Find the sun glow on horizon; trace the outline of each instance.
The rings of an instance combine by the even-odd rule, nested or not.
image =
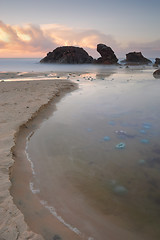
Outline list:
[[[93,29],[76,29],[70,28],[66,26],[57,24],[43,24],[38,26],[33,24],[17,25],[9,25],[4,23],[0,20],[0,57],[43,57],[47,52],[52,51],[57,47],[62,46],[76,46],[84,48],[88,53],[94,57],[98,57],[97,56],[96,48],[98,43],[103,43],[111,47],[117,56],[123,56],[130,51],[141,51],[147,56],[149,52],[150,57],[159,57],[160,53],[160,39],[150,42],[129,42],[125,41],[125,47],[124,43],[117,42],[112,35],[107,35]]]
[[[0,41],[8,43],[9,41],[10,43],[10,36],[7,32],[0,28]]]

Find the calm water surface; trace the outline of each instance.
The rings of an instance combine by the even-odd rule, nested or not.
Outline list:
[[[160,143],[160,100],[159,96],[160,90],[160,82],[152,77],[152,70],[135,70],[117,68],[116,70],[93,72],[86,74],[77,75],[71,74],[69,78],[79,82],[79,89],[64,97],[57,105],[57,109],[49,119],[43,122],[40,127],[31,137],[27,146],[27,152],[28,156],[32,162],[34,173],[30,183],[31,190],[36,194],[43,205],[47,208],[63,223],[72,229],[76,228],[77,233],[89,239],[104,240],[107,234],[111,232],[111,228],[108,229],[107,219],[126,230],[137,235],[136,239],[152,239],[156,240],[160,239]],[[116,240],[123,238],[117,236]]]

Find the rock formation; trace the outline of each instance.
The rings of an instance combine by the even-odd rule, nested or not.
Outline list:
[[[112,49],[104,44],[98,44],[97,47],[97,51],[100,53],[101,57],[97,59],[95,63],[104,64],[117,64],[118,60]]]
[[[160,69],[159,69],[157,70],[153,73],[153,76],[156,78],[160,78]]]
[[[78,64],[91,63],[93,62],[93,58],[90,56],[89,56],[87,52],[82,48],[71,46],[64,46],[62,47],[58,47],[54,50],[53,51],[48,53],[47,56],[43,58],[40,62],[43,63],[57,63]]]
[[[155,61],[154,65],[156,66],[160,65],[160,58],[156,58]]]
[[[134,64],[132,65],[136,64],[134,65],[141,64],[147,64],[152,63],[151,61],[143,56],[141,52],[131,52],[127,54],[126,55],[126,60],[122,61],[128,64]]]

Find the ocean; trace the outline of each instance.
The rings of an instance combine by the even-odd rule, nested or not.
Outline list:
[[[90,64],[77,65],[75,64],[41,64],[40,62],[40,58],[0,58],[0,72],[2,71],[17,72],[15,71],[27,72],[25,71],[32,72],[44,72],[48,71],[65,72],[74,72],[81,71],[79,72],[94,71],[97,67],[97,66]]]
[[[42,59],[38,58],[0,58],[0,73],[1,71],[5,71],[14,72],[19,71],[23,72],[26,71],[33,72],[31,71],[38,72],[50,71],[63,72],[61,71],[66,72],[72,71],[70,72],[79,71],[81,72],[86,71],[90,71],[92,72],[99,67],[99,65],[85,64],[79,65],[73,64],[75,65],[69,64],[41,64],[40,61]],[[154,60],[152,57],[151,61],[154,62]],[[121,61],[122,59],[118,60]],[[102,66],[100,67],[101,69],[102,67]],[[107,67],[106,65],[105,68]]]

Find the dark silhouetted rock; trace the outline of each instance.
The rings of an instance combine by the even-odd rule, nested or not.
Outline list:
[[[151,61],[143,56],[141,52],[131,52],[127,54],[126,55],[126,60],[124,60],[125,63],[133,65],[142,64],[148,64],[152,63]]]
[[[96,60],[95,63],[104,64],[117,64],[118,60],[112,49],[104,44],[98,44],[97,47],[97,51],[100,53],[101,57]]]
[[[156,58],[155,61],[154,66],[156,66],[160,65],[160,58]]]
[[[159,69],[157,70],[153,73],[153,76],[156,78],[160,78],[160,69]]]
[[[52,51],[54,52],[49,52],[46,57],[41,60],[40,62],[43,63],[60,63],[71,64],[75,64],[92,63],[93,62],[93,58],[90,56],[89,56],[87,52],[82,48],[71,46],[62,46],[64,47],[59,47],[54,50]]]

